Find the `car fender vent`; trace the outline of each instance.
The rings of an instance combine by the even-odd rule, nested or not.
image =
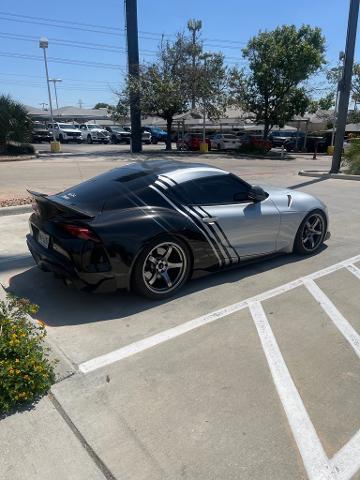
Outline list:
[[[288,202],[288,208],[290,208],[292,204],[292,196],[291,194],[287,194]]]

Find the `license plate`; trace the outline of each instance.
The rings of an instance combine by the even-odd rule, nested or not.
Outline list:
[[[43,247],[48,248],[49,244],[50,236],[47,234],[41,231],[38,232],[37,240]]]

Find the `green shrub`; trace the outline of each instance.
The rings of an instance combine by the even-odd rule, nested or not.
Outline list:
[[[5,152],[9,155],[17,155],[28,154],[30,155],[35,153],[35,149],[33,145],[26,143],[9,142],[6,146]]]
[[[360,139],[355,139],[351,141],[350,145],[345,152],[345,167],[347,167],[347,173],[360,175]]]
[[[47,332],[43,323],[32,321],[27,315],[37,313],[37,306],[33,305],[27,300],[8,295],[6,301],[0,301],[0,413],[4,414],[23,404],[32,402],[42,395],[46,394],[54,380],[54,363],[48,359],[48,349],[43,342]]]

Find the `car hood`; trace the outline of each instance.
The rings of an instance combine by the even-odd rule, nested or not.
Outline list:
[[[314,196],[304,192],[284,187],[277,187],[269,185],[260,185],[263,190],[269,194],[269,197],[282,212],[297,211],[306,212],[315,209],[320,209],[327,213],[327,207],[321,200]]]
[[[80,130],[79,129],[71,128],[61,128],[59,129],[65,132],[76,133],[80,132]]]

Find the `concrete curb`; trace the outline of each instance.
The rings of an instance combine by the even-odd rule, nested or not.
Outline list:
[[[29,213],[33,210],[31,204],[26,204],[22,205],[5,207],[0,207],[0,217],[3,216],[17,215],[20,214]]]
[[[38,152],[36,152],[36,153],[32,155],[16,156],[12,157],[10,156],[0,157],[0,163],[2,162],[6,163],[7,162],[12,162],[25,161],[37,159],[40,156]]]
[[[321,171],[309,170],[302,170],[298,172],[298,175],[303,176],[321,178],[327,179],[332,178],[336,179],[351,180],[360,181],[360,175],[342,174],[343,173],[335,174]]]

